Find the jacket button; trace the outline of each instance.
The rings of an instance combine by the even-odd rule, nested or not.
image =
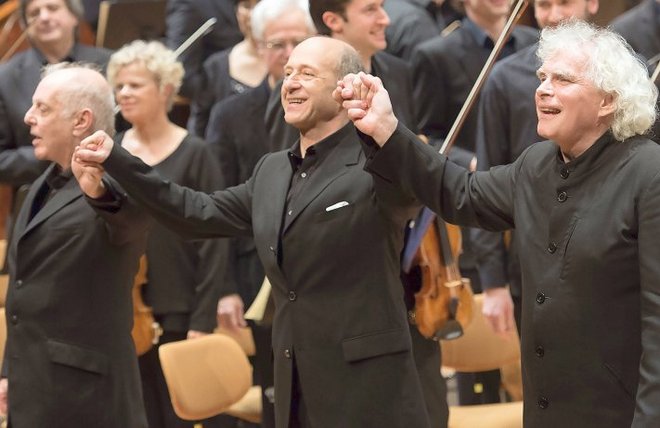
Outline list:
[[[539,408],[543,409],[547,409],[549,405],[548,399],[544,397],[540,397],[538,401],[538,404]]]
[[[544,356],[544,350],[543,346],[537,346],[535,349],[535,353],[538,358],[543,358]]]
[[[16,325],[18,322],[18,316],[14,314],[11,316],[11,320],[12,324]]]
[[[275,247],[273,246],[269,246],[269,251],[273,252],[271,253],[276,253]]]
[[[568,178],[570,174],[570,170],[568,168],[564,167],[562,167],[560,171],[560,176],[562,179],[566,179]]]
[[[293,302],[294,301],[296,300],[297,296],[295,292],[293,291],[289,291],[288,296],[289,300]]]
[[[290,350],[291,349],[285,349],[284,354],[285,358],[290,359],[291,359],[292,354]]]
[[[548,245],[547,250],[550,254],[554,254],[555,253],[557,249],[557,244],[554,242],[552,242]]]
[[[17,280],[15,284],[17,288],[18,287],[21,287],[23,285],[23,281],[19,279],[20,280]]]
[[[545,293],[539,292],[536,297],[536,302],[539,304],[543,304],[546,298],[544,294]]]
[[[557,200],[561,203],[565,202],[567,199],[567,194],[564,190],[557,195]]]

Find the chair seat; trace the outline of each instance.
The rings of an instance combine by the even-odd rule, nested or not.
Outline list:
[[[248,391],[243,398],[226,410],[225,413],[240,419],[257,424],[261,423],[262,415],[262,395],[260,386],[252,386]]]
[[[463,406],[450,406],[448,428],[522,428],[523,424],[523,405],[522,400],[518,402]]]

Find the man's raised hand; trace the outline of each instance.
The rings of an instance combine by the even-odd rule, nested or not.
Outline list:
[[[348,117],[353,121],[357,129],[373,138],[380,146],[384,145],[396,129],[398,121],[393,112],[388,92],[383,86],[382,81],[377,77],[360,72],[356,75],[349,74],[339,81],[334,94],[336,100],[341,102],[343,108],[347,110]]]

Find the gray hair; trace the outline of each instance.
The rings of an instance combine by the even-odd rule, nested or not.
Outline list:
[[[570,20],[554,28],[547,28],[542,31],[537,55],[543,61],[557,54],[567,51],[581,52],[587,57],[586,76],[597,88],[613,96],[615,105],[614,117],[610,129],[616,139],[622,141],[632,136],[646,133],[655,122],[657,113],[656,108],[658,90],[649,77],[647,68],[624,39],[609,29],[600,28],[578,20]]]
[[[338,80],[341,79],[346,75],[350,73],[356,74],[364,70],[364,66],[360,57],[356,50],[350,46],[345,46],[343,50],[338,64],[336,70]]]
[[[164,46],[161,42],[151,41],[136,40],[125,45],[111,56],[107,68],[107,79],[114,88],[116,77],[121,68],[136,63],[144,65],[148,71],[152,73],[158,85],[161,90],[168,85],[171,85],[173,89],[172,93],[168,99],[167,108],[171,109],[174,99],[180,88],[184,74],[184,69],[182,63],[178,61],[173,51]]]
[[[84,8],[81,0],[63,0],[68,10],[80,20],[82,20],[84,16]],[[22,22],[27,27],[27,6],[34,0],[20,0],[19,8],[21,16]]]
[[[307,0],[262,0],[253,7],[251,14],[251,28],[254,39],[259,41],[263,41],[265,29],[268,24],[283,15],[293,13],[296,11],[303,13],[305,20],[305,24],[310,34],[316,34],[316,29],[309,13],[309,4]]]
[[[102,130],[112,137],[115,132],[114,96],[109,85],[101,87],[90,79],[78,79],[72,78],[56,92],[56,97],[64,107],[60,114],[65,117],[71,117],[83,109],[89,108],[93,113],[93,119],[90,134],[96,130]],[[56,64],[47,65],[42,72],[42,78],[62,70],[89,70],[97,73],[100,81],[106,81],[96,64],[78,62],[72,63],[63,62]]]

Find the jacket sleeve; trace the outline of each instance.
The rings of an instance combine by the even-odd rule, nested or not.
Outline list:
[[[205,238],[239,236],[252,236],[251,211],[252,191],[254,176],[246,183],[210,194],[184,187],[163,179],[150,167],[142,162],[139,158],[132,156],[119,145],[115,144],[111,154],[103,165],[106,170],[126,191],[141,206],[158,221],[186,238]],[[255,169],[255,176],[267,157],[263,157]]]
[[[640,199],[639,208],[639,230],[638,235],[641,290],[641,312],[642,354],[640,364],[635,413],[632,427],[638,428],[656,426],[660,426],[660,408],[657,404],[660,400],[660,330],[660,242],[658,238],[660,234],[660,173],[657,173]]]
[[[513,199],[517,168],[523,157],[514,164],[495,168],[487,172],[470,173],[465,169],[451,162],[421,141],[403,126],[399,125],[396,131],[383,147],[368,154],[366,170],[386,181],[397,184],[405,193],[414,195],[418,200],[452,224],[484,228],[490,230],[503,230],[513,227]]]

